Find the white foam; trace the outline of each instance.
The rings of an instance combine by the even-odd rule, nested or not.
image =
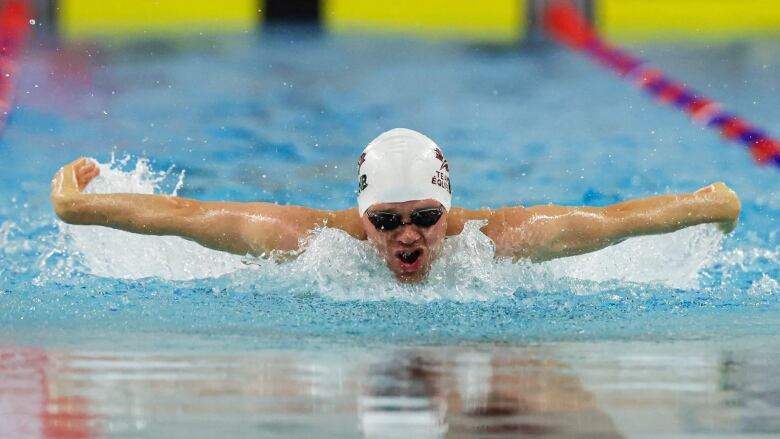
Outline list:
[[[560,259],[540,264],[514,263],[507,259],[495,259],[493,242],[480,232],[481,222],[472,222],[467,224],[462,234],[446,241],[442,257],[435,262],[426,281],[418,285],[404,285],[397,282],[373,248],[367,242],[357,242],[345,233],[334,229],[322,229],[309,238],[305,251],[298,259],[280,266],[267,262],[258,262],[259,272],[252,273],[255,279],[285,278],[291,281],[290,289],[306,292],[315,291],[337,299],[400,299],[414,301],[444,299],[464,301],[489,300],[513,294],[518,288],[542,292],[567,290],[580,294],[588,294],[615,287],[615,281],[627,284],[655,284],[675,288],[697,288],[699,271],[710,264],[720,244],[722,235],[711,226],[700,226],[668,235],[637,238],[591,254]]]
[[[759,280],[753,282],[748,290],[747,294],[750,296],[760,296],[776,294],[780,291],[780,283],[775,279],[764,273]]]
[[[66,236],[67,249],[87,272],[98,276],[131,279],[154,277],[175,280],[183,280],[221,276],[244,267],[240,257],[204,248],[195,243],[177,237],[138,235],[104,227],[68,225],[61,223],[61,233]],[[160,183],[169,175],[171,170],[164,172],[153,172],[147,160],[138,160],[133,170],[126,172],[121,170],[127,163],[127,159],[100,165],[100,175],[93,180],[85,191],[89,193],[113,193],[117,192],[151,194],[159,190]],[[180,175],[179,182],[184,177]]]
[[[614,279],[637,283],[655,283],[674,288],[690,289],[698,287],[700,271],[712,263],[722,243],[723,234],[710,224],[680,230],[666,235],[636,237],[597,252],[547,262],[543,265],[558,276],[600,282]]]
[[[541,291],[566,289],[582,294],[603,290],[605,281],[613,288],[615,282],[653,284],[676,288],[697,288],[700,271],[713,261],[723,237],[713,226],[698,226],[666,235],[635,238],[598,252],[537,264],[519,263],[493,258],[494,250],[492,241],[479,231],[480,222],[466,224],[463,234],[446,240],[443,256],[434,263],[429,278],[420,285],[399,285],[370,244],[355,240],[342,231],[331,229],[317,230],[306,242],[304,252],[295,260],[281,264],[266,259],[249,259],[207,249],[179,238],[136,235],[101,227],[61,225],[68,251],[88,273],[100,276],[134,279],[153,276],[173,280],[215,277],[233,273],[230,280],[237,284],[263,282],[264,287],[285,289],[294,294],[316,293],[339,299],[395,299],[422,301],[444,298],[454,300],[488,300],[512,294],[518,289]],[[154,173],[145,160],[139,160],[134,169],[127,172],[121,170],[122,162],[101,163],[101,176],[91,183],[88,190],[95,193],[116,192],[154,193],[169,172]]]

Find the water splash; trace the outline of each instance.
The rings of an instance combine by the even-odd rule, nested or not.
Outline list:
[[[4,221],[0,226],[0,247],[4,247],[9,241],[9,236],[15,226],[14,222],[8,221]]]
[[[69,254],[86,272],[97,276],[130,279],[153,277],[175,280],[184,280],[219,276],[236,271],[244,267],[240,257],[210,250],[178,237],[138,235],[103,227],[91,226],[77,226],[60,223],[60,231]],[[124,171],[130,160],[125,158],[100,165],[100,175],[93,180],[86,189],[86,193],[112,193],[116,192],[150,194],[159,192],[161,183],[172,175],[172,169],[154,173],[147,159],[139,159],[132,170]],[[179,174],[174,191],[178,191],[183,181],[183,174]]]
[[[702,225],[681,230],[662,236],[649,236],[637,237],[593,253],[551,261],[543,265],[552,272],[559,276],[599,282],[615,279],[638,283],[654,283],[673,288],[694,289],[699,286],[700,271],[713,264],[723,241],[723,234],[712,225]]]
[[[442,257],[435,262],[426,281],[417,285],[402,285],[396,281],[379,256],[368,243],[356,241],[345,233],[334,229],[321,229],[312,234],[304,244],[305,251],[295,260],[280,264],[271,260],[241,257],[207,249],[181,238],[136,235],[103,227],[60,225],[60,244],[71,260],[64,265],[96,276],[130,279],[155,277],[172,280],[200,279],[228,275],[233,285],[258,283],[294,294],[320,294],[340,300],[369,300],[398,299],[410,301],[445,299],[460,301],[489,300],[514,294],[519,290],[543,292],[568,290],[580,294],[593,294],[620,286],[646,284],[685,289],[698,288],[701,270],[714,262],[723,237],[711,226],[694,227],[666,235],[635,238],[595,253],[560,259],[541,264],[519,263],[495,258],[493,242],[479,231],[482,222],[467,223],[463,234],[446,240]],[[148,161],[140,159],[127,171],[129,160],[125,159],[99,165],[102,173],[86,188],[89,193],[126,192],[153,194],[160,191],[160,183],[171,175],[172,170],[154,173]],[[179,173],[175,191],[183,185],[183,174]]]

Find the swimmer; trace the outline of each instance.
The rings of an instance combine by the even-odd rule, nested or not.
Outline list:
[[[449,164],[440,148],[429,138],[413,130],[398,128],[381,134],[366,147],[358,161],[358,207],[339,211],[257,202],[207,202],[173,196],[137,194],[86,194],[81,191],[100,173],[94,161],[81,158],[61,168],[52,181],[51,201],[59,218],[69,224],[106,226],[134,233],[179,236],[212,249],[243,255],[296,254],[305,238],[317,228],[328,227],[342,230],[357,240],[369,240],[401,283],[421,282],[441,252],[444,239],[462,232],[466,222],[476,220],[486,222],[480,230],[495,243],[495,256],[537,262],[595,251],[635,236],[667,233],[698,224],[714,223],[726,234],[735,228],[741,208],[738,195],[723,183],[715,183],[691,193],[655,196],[622,202],[604,207],[575,207],[552,205],[471,210],[452,207]]]

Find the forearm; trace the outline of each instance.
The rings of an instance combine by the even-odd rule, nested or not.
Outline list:
[[[263,249],[255,249],[244,238],[241,228],[233,225],[237,222],[229,212],[215,208],[217,203],[203,203],[196,200],[171,196],[117,193],[119,194],[82,194],[55,204],[58,216],[64,221],[71,224],[104,226],[139,234],[177,236],[194,241],[206,247],[237,254],[262,253]]]
[[[242,255],[249,254],[258,255],[269,254],[275,251],[288,252],[297,250],[301,239],[316,227],[324,225],[327,212],[294,206],[281,206],[269,203],[208,202],[170,196],[135,194],[84,194],[67,201],[55,203],[58,216],[66,222],[73,224],[105,226],[140,234],[177,236],[194,241],[208,248]]]
[[[100,194],[83,194],[83,190],[91,180],[99,174],[99,169],[93,161],[82,158],[64,166],[56,173],[52,182],[51,201],[58,216],[64,221],[71,224],[104,226],[135,233],[154,235],[172,235],[189,239],[209,248],[240,254],[267,254],[276,250],[288,251],[297,249],[300,239],[317,226],[325,223],[330,213],[294,206],[280,206],[269,203],[205,202],[172,196],[122,193]]]
[[[95,225],[111,227],[135,233],[159,235],[178,234],[182,231],[182,219],[191,214],[196,208],[196,201],[177,197],[155,195],[121,193],[117,194],[80,194],[54,201],[56,214],[66,223],[81,225]]]
[[[623,202],[604,208],[604,219],[610,223],[611,238],[620,240],[633,236],[669,233],[687,227],[707,223],[722,223],[737,220],[740,208],[738,200],[734,197],[726,197],[716,194],[698,193],[664,195],[651,197]]]
[[[618,203],[607,207],[590,207],[538,206],[514,212],[519,216],[518,226],[506,227],[514,221],[507,221],[502,230],[505,235],[498,234],[500,254],[511,254],[517,257],[524,257],[539,261],[591,252],[617,243],[634,236],[668,233],[687,227],[707,223],[715,223],[726,233],[734,228],[740,211],[740,204],[737,195],[720,182],[689,194],[667,195],[650,197]]]

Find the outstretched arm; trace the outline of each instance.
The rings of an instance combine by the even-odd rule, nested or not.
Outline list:
[[[273,251],[293,251],[298,249],[299,242],[315,228],[327,225],[344,229],[349,233],[354,233],[352,217],[357,213],[349,211],[333,212],[294,206],[282,206],[266,203],[205,202],[172,196],[118,193],[114,194],[85,194],[81,192],[99,172],[99,168],[90,160],[82,158],[65,166],[56,174],[52,183],[51,200],[57,214],[63,221],[72,224],[105,226],[136,233],[154,235],[175,235],[194,241],[208,248],[239,254],[263,255]]]
[[[495,211],[483,231],[495,241],[497,255],[541,261],[595,251],[635,236],[669,233],[686,227],[706,223],[715,223],[726,234],[736,226],[741,206],[738,196],[723,183],[715,183],[693,193],[657,196],[627,201],[604,207],[572,207],[548,205],[525,208],[508,208]]]

